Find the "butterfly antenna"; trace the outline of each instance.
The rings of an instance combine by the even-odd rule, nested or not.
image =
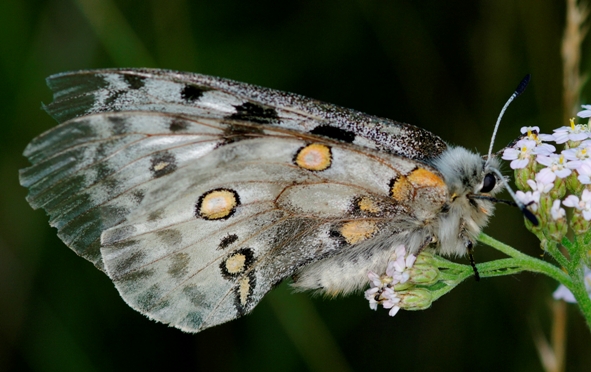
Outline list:
[[[518,86],[502,108],[495,125],[490,144],[487,158],[487,162],[491,157],[492,151],[494,143],[498,128],[500,124],[501,119],[509,105],[512,101],[524,92],[530,80],[531,76],[530,74],[527,74],[521,81]]]

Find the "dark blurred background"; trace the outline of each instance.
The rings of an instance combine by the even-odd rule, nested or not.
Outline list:
[[[532,335],[540,330],[548,334],[551,324],[551,294],[558,284],[540,275],[525,274],[465,283],[422,312],[401,312],[391,319],[385,310],[371,311],[362,295],[331,300],[292,293],[285,283],[268,295],[250,315],[192,336],[153,322],[128,307],[105,275],[74,254],[57,238],[43,211],[33,211],[25,200],[26,190],[18,184],[18,169],[29,165],[21,154],[29,140],[56,124],[39,107],[52,99],[43,79],[51,74],[70,70],[111,67],[156,67],[200,72],[292,92],[427,128],[451,143],[486,152],[497,114],[524,74],[532,73],[530,88],[507,111],[495,148],[499,149],[517,136],[522,125],[538,125],[546,132],[563,124],[560,43],[564,27],[565,5],[563,1],[516,0],[424,1],[249,1],[239,0],[198,1],[178,0],[1,0],[0,5],[0,100],[2,120],[0,135],[0,370],[28,371],[235,370],[273,371],[338,370],[540,371],[541,367]],[[534,237],[524,229],[519,211],[501,206],[485,232],[529,254],[542,255]],[[588,371],[591,364],[591,336],[575,306],[568,305],[567,371]],[[487,246],[478,245],[475,260],[482,262],[502,256]],[[591,41],[583,49],[583,72],[591,71]],[[583,91],[583,100],[591,94],[589,87]]]

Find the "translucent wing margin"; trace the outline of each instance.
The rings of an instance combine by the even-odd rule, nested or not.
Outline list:
[[[79,116],[101,112],[124,111],[154,111],[217,119],[228,118],[242,121],[279,126],[298,131],[307,132],[414,159],[424,160],[438,156],[447,146],[440,138],[425,130],[411,125],[369,115],[298,95],[205,75],[153,69],[115,69],[72,72],[54,75],[46,79],[54,94],[54,102],[44,107],[60,123]]]

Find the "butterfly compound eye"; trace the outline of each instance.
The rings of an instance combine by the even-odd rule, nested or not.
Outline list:
[[[483,181],[483,185],[480,191],[482,193],[487,193],[493,190],[496,184],[496,179],[494,175],[490,173],[486,174]]]

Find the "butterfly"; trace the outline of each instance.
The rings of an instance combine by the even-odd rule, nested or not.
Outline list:
[[[148,317],[192,333],[248,314],[268,291],[289,277],[295,290],[312,290],[332,295],[352,293],[368,286],[367,272],[383,272],[394,249],[402,243],[414,254],[430,246],[443,256],[466,255],[494,211],[493,196],[505,186],[495,156],[484,158],[464,148],[448,145],[436,135],[415,126],[373,116],[293,94],[204,75],[153,69],[111,69],[61,73],[46,79],[55,96],[53,102],[43,107],[60,124],[34,139],[23,152],[33,165],[20,171],[20,183],[29,189],[28,201],[34,209],[44,208],[63,243],[108,275],[127,304]]]

